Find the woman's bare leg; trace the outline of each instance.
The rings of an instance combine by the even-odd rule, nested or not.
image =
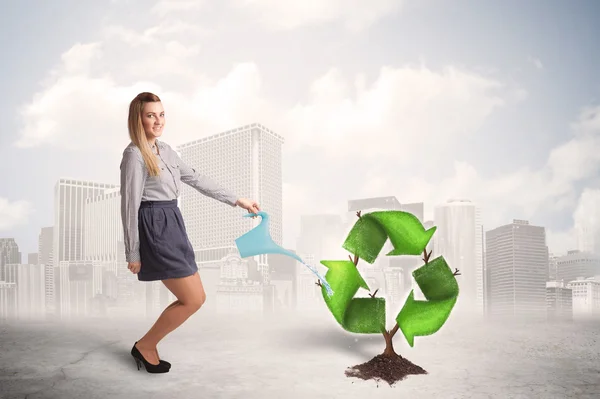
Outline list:
[[[168,334],[177,328],[201,307],[205,301],[206,295],[198,272],[188,277],[162,280],[165,285],[178,299],[171,304],[164,310],[155,323],[150,329],[138,342],[136,346],[145,358],[152,364],[159,364],[159,359],[157,349],[158,343]]]
[[[171,304],[167,306],[163,312],[163,313],[174,306],[178,303],[178,300],[173,301]],[[158,359],[160,359],[160,356],[157,349],[155,351]]]

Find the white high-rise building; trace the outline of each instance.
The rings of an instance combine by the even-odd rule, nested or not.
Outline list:
[[[117,260],[118,242],[123,240],[123,226],[121,218],[121,200],[119,188],[117,187],[113,189],[109,189],[97,196],[87,198],[84,214],[84,253],[83,260],[90,260],[108,262],[114,262]]]
[[[483,250],[483,236],[481,210],[477,205],[468,200],[450,200],[445,204],[434,208],[434,225],[438,227],[433,237],[436,257],[442,255],[451,269],[459,269],[461,275],[457,279],[460,291],[456,307],[456,311],[463,311],[468,313],[483,314],[484,301]]]
[[[117,186],[112,184],[99,183],[61,178],[57,183],[55,187],[55,212],[53,261],[55,267],[59,266],[62,261],[80,261],[84,259],[84,252],[85,244],[84,240],[85,222],[85,210],[87,199],[97,197],[103,194],[105,190],[117,188]]]
[[[44,265],[22,264],[8,264],[6,267],[6,282],[16,284],[16,317],[20,319],[40,319],[44,318],[46,312],[45,307],[45,269]]]
[[[45,271],[45,308],[47,313],[53,314],[55,309],[54,292],[54,282],[53,249],[53,237],[54,229],[51,225],[50,227],[43,227],[39,235],[38,242],[38,262],[40,265],[44,265]]]
[[[6,270],[5,266],[8,264],[21,264],[21,253],[19,252],[19,248],[14,238],[0,238],[0,281],[6,281]]]
[[[54,219],[53,244],[54,290],[56,311],[66,308],[61,303],[60,293],[65,291],[59,286],[64,279],[64,271],[61,276],[59,268],[62,262],[82,261],[84,257],[85,242],[84,238],[85,224],[85,208],[87,199],[99,196],[107,189],[115,189],[117,185],[76,180],[66,178],[62,178],[55,184]]]
[[[549,273],[549,259],[544,227],[530,225],[528,221],[514,219],[513,223],[501,226],[486,232],[486,266],[488,270],[490,293],[489,298],[488,309],[491,315],[499,317],[534,318],[546,318],[546,284]]]
[[[102,263],[94,261],[62,261],[56,269],[60,290],[58,292],[60,300],[57,309],[60,313],[62,319],[66,319],[76,317],[88,317],[91,313],[92,301],[96,295],[102,294],[103,278],[103,267]]]
[[[573,319],[600,319],[600,275],[588,278],[580,277],[568,283],[568,288],[572,289]]]
[[[559,257],[551,253],[549,255],[549,277],[548,281],[556,281],[558,277],[558,259]]]
[[[564,281],[548,281],[546,284],[546,292],[547,314],[548,319],[553,320],[568,319],[572,318],[573,309],[572,300],[573,295],[571,289],[567,287]]]
[[[285,139],[259,124],[252,124],[184,144],[176,147],[183,161],[201,173],[210,177],[239,196],[256,200],[270,217],[270,235],[277,244],[282,245],[283,238],[282,219],[282,146]],[[187,185],[183,185],[180,201],[180,207],[184,217],[189,238],[196,253],[196,261],[200,267],[216,267],[235,247],[235,239],[252,229],[260,219],[243,218],[244,212],[230,207],[203,195]],[[268,283],[268,268],[267,255],[259,255],[256,260],[263,275],[264,283]]]
[[[5,281],[0,281],[0,320],[3,320],[16,318],[17,303],[16,296],[16,283],[9,283]]]
[[[323,214],[319,215],[300,215],[300,233],[297,239],[296,249],[300,257],[309,265],[314,268],[324,277],[328,269],[320,262],[324,260],[347,259],[348,252],[342,248],[345,237],[344,232],[345,223],[340,215],[330,214]],[[296,278],[297,290],[297,302],[299,310],[312,309],[313,305],[319,306],[319,299],[322,290],[315,284],[317,278],[307,267],[298,263]]]
[[[582,192],[581,202],[574,216],[575,222],[575,228],[577,236],[577,249],[580,251],[600,255],[600,195],[598,191],[586,191]]]
[[[556,258],[556,270],[557,280],[562,280],[566,282],[570,282],[580,277],[587,278],[600,275],[600,255],[595,254],[578,250],[571,250],[565,255]]]
[[[36,265],[39,263],[38,255],[37,251],[36,253],[29,253],[27,259],[27,264]]]

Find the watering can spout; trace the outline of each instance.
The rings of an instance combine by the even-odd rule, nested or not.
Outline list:
[[[236,239],[235,242],[241,257],[244,258],[264,254],[280,254],[292,257],[308,267],[321,281],[324,285],[329,295],[333,293],[329,285],[321,275],[313,268],[307,265],[297,254],[282,247],[275,243],[271,237],[269,231],[269,215],[261,210],[261,212],[243,215],[246,217],[260,216],[261,220],[260,224],[248,232]]]

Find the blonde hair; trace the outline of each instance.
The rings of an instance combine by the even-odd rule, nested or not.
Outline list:
[[[157,160],[149,145],[142,123],[142,115],[144,104],[150,102],[161,102],[160,98],[155,94],[148,92],[142,92],[135,97],[131,102],[129,107],[128,124],[129,135],[131,140],[140,150],[150,176],[159,176],[160,171]]]

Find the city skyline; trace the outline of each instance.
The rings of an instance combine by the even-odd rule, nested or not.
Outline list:
[[[342,255],[341,243],[344,235],[355,222],[355,211],[396,210],[411,212],[427,227],[436,226],[437,232],[427,247],[445,258],[450,266],[462,272],[458,282],[462,294],[454,312],[480,316],[567,319],[583,319],[600,316],[600,279],[600,256],[586,251],[589,246],[557,256],[548,249],[545,227],[531,225],[527,220],[517,220],[483,232],[481,207],[467,199],[449,199],[444,204],[435,206],[433,221],[425,221],[424,203],[401,204],[395,196],[348,199],[346,211],[335,214],[301,215],[301,233],[293,250],[325,272],[318,261]],[[22,264],[23,255],[14,239],[0,239],[0,270],[4,275],[0,292],[0,317],[55,317],[61,319],[105,314],[110,305],[110,315],[120,314],[133,306],[145,306],[148,315],[175,299],[160,283],[139,284],[125,272],[122,226],[119,213],[120,191],[117,185],[61,178],[55,185],[55,226],[42,228],[38,238],[38,253],[27,253],[28,263]],[[215,237],[206,237],[202,232],[210,228],[212,208],[207,202],[205,212],[190,230],[199,268],[207,293],[216,299],[216,305],[208,305],[205,311],[220,313],[268,313],[285,309],[314,311],[320,307],[320,293],[314,282],[314,276],[292,261],[282,268],[283,256],[273,263],[270,256],[241,259],[233,244],[235,238],[251,228],[252,224],[226,223]],[[281,200],[281,190],[273,189],[261,192],[260,187],[265,177],[280,174],[281,141],[274,147],[257,139],[263,134],[279,137],[260,125],[250,125],[181,146],[186,152],[183,157],[197,170],[214,156],[213,163],[228,163],[228,148],[252,147],[254,156],[241,160],[253,168],[248,175],[237,176],[231,167],[217,178],[277,205]],[[385,258],[372,265],[361,265],[362,274],[371,292],[380,293],[390,305],[386,311],[394,313],[409,289],[416,289],[416,298],[422,296],[410,274],[421,262],[408,259]],[[188,190],[183,200],[189,209],[200,206],[197,199],[210,200]],[[281,243],[281,225],[276,222],[271,229],[274,239]],[[220,153],[216,150],[224,145],[215,140],[230,136],[235,138]],[[253,150],[267,147],[266,156]],[[52,264],[40,264],[39,259],[44,259]],[[213,241],[212,247],[201,239]],[[270,278],[277,268],[273,284]],[[392,248],[386,243],[386,251]]]
[[[0,196],[0,236],[15,236],[25,253],[35,252],[35,235],[40,228],[51,224],[52,211],[46,200],[59,177],[111,183],[117,181],[120,154],[127,143],[126,115],[128,102],[141,91],[154,91],[162,97],[167,115],[164,140],[174,146],[251,123],[261,123],[283,136],[287,144],[283,154],[284,238],[288,247],[300,230],[297,215],[327,212],[343,207],[347,199],[395,194],[402,203],[425,202],[428,221],[434,205],[451,198],[468,198],[493,211],[485,214],[483,224],[492,228],[515,218],[546,226],[550,245],[557,253],[575,248],[579,229],[597,229],[597,225],[579,227],[582,215],[591,215],[600,194],[598,170],[598,118],[597,52],[593,50],[598,2],[583,2],[575,6],[560,2],[480,2],[474,5],[461,0],[445,4],[379,2],[370,13],[362,6],[319,8],[288,13],[285,6],[262,15],[260,1],[241,7],[203,3],[198,10],[188,1],[169,8],[157,3],[140,10],[135,1],[114,1],[93,11],[61,1],[31,9],[23,6],[11,8],[4,30],[22,32],[22,25],[36,28],[13,36],[5,51],[4,77],[19,76],[27,70],[27,78],[3,80],[6,95],[0,101],[8,114],[0,140],[0,156],[7,165],[25,165],[16,173],[4,172]],[[61,22],[43,16],[60,9],[73,17]],[[119,17],[134,11],[140,14],[139,25]],[[160,47],[161,61],[147,55]],[[59,30],[64,36],[45,36],[44,32]],[[508,30],[499,21],[516,21]],[[257,45],[241,45],[240,36]],[[287,23],[271,25],[279,16]],[[273,47],[279,62],[273,63]],[[502,46],[489,46],[500,39]],[[144,68],[135,67],[144,59]]]
[[[119,251],[122,234],[122,226],[119,213],[120,194],[119,185],[62,178],[55,185],[54,205],[56,226],[41,228],[38,244],[38,254],[27,253],[28,258],[48,259],[51,263],[43,275],[46,287],[45,294],[49,311],[64,312],[71,308],[72,285],[68,276],[72,275],[73,262],[88,262],[94,276],[94,286],[105,286],[103,274],[120,266],[110,264],[121,258]],[[425,203],[401,204],[395,196],[374,198],[349,199],[346,213],[338,210],[339,226],[332,218],[328,223],[326,215],[300,215],[300,219],[312,217],[314,226],[321,226],[303,237],[297,236],[298,245],[291,248],[312,258],[318,268],[320,260],[340,252],[342,236],[353,224],[353,213],[358,210],[397,209],[411,212],[425,225],[435,226],[439,229],[430,243],[437,255],[443,255],[452,266],[462,271],[464,276],[459,283],[462,293],[458,308],[483,315],[486,299],[491,303],[497,284],[492,276],[495,272],[492,261],[485,257],[484,230],[481,207],[467,199],[448,199],[445,203],[434,206],[433,221],[425,221]],[[281,137],[258,123],[222,132],[203,139],[185,143],[178,147],[183,159],[196,169],[205,169],[211,163],[214,178],[247,196],[249,192],[281,209],[281,191],[275,188],[265,192],[260,191],[266,177],[280,175]],[[179,199],[196,254],[198,264],[204,276],[208,291],[217,288],[217,293],[230,288],[219,280],[218,273],[224,274],[220,263],[235,250],[233,240],[254,225],[249,219],[233,219],[215,236],[206,236],[207,224],[216,222],[212,214],[227,211],[186,185]],[[382,290],[392,303],[397,302],[409,287],[414,288],[410,272],[418,263],[391,259],[369,268],[365,277],[368,284]],[[578,278],[590,278],[600,273],[600,266],[570,266],[570,273],[561,264],[570,265],[571,261],[563,259],[581,253],[576,248],[563,255],[547,248],[544,262],[545,278],[533,284],[539,292],[540,309],[545,298],[547,282],[560,281],[568,283]],[[311,274],[296,279],[296,289],[307,298],[318,298],[318,291],[311,280]],[[250,167],[247,175],[237,175],[234,168],[226,168],[218,174],[214,167],[237,161],[242,162],[237,168]],[[267,258],[262,256],[257,264],[265,284],[269,284],[270,273]],[[276,216],[271,229],[275,240],[281,244],[281,219]],[[268,141],[259,141],[261,134],[278,140],[276,147],[268,147]],[[155,287],[146,292],[157,291],[156,298],[171,295],[161,287]],[[16,242],[9,239],[13,249],[13,265],[16,253],[23,258]],[[325,226],[334,230],[320,238],[318,233]],[[583,252],[584,261],[598,258]],[[486,230],[485,233],[493,233],[505,225]],[[206,239],[214,240],[213,248],[207,244]],[[118,282],[120,273],[115,270],[113,273]],[[0,271],[5,270],[5,260],[0,266]],[[196,208],[205,209],[202,213],[195,212]],[[583,249],[589,249],[589,239]],[[239,158],[243,151],[247,157]],[[557,270],[552,276],[552,266]],[[147,300],[153,301],[154,293]]]
[[[565,255],[573,251],[581,251],[593,253],[597,253],[596,244],[600,239],[593,237],[589,237],[584,240],[585,233],[589,233],[595,229],[595,225],[599,223],[592,218],[598,216],[594,208],[588,223],[581,223],[573,225],[575,234],[573,242],[574,244],[570,247],[566,247],[562,252],[554,250],[549,246],[550,253],[560,256]],[[82,179],[75,179],[71,177],[63,176],[57,180],[54,189],[54,195],[57,196],[61,195],[59,191],[62,185],[66,186],[83,183],[87,186],[102,187],[96,194],[88,198],[79,196],[80,201],[89,202],[92,206],[95,201],[99,201],[103,198],[108,197],[112,197],[114,202],[118,195],[119,184],[114,183],[104,182]],[[435,219],[434,210],[442,208],[449,204],[458,201],[454,198],[449,198],[443,200],[436,204],[425,204],[424,208],[426,214],[432,216],[428,219]],[[35,247],[29,248],[26,252],[23,246],[19,245],[19,249],[22,257],[33,255],[32,249],[36,249],[35,255],[39,252],[39,240],[35,239]],[[486,232],[510,222],[507,219],[505,222],[501,222],[495,227],[484,226],[480,221],[478,226],[486,231]],[[0,235],[0,239],[11,239],[17,242],[16,238],[5,233]],[[189,194],[193,192],[192,188],[186,185],[182,194]],[[184,148],[193,144],[199,140],[195,140],[191,142],[182,144],[177,148]],[[294,237],[287,237],[287,243],[294,242],[298,239],[298,235]],[[39,235],[39,231],[45,228],[50,228],[57,229],[53,224],[48,226],[42,226],[37,230]],[[60,244],[55,240],[53,251],[57,251]],[[80,214],[78,218],[89,218],[90,215]],[[478,204],[477,208],[480,215],[478,220],[481,220],[481,208]],[[279,241],[283,235],[280,233],[274,237]],[[216,137],[225,132],[220,132],[208,137]],[[340,209],[336,214],[343,215],[346,213]],[[302,217],[312,214],[305,214],[303,215],[298,215],[298,222]],[[243,128],[254,126],[262,126],[259,124],[253,124]],[[201,195],[192,194],[196,199],[201,197]],[[182,208],[181,203],[183,195],[178,198]],[[59,255],[61,261],[64,255]],[[212,201],[208,198],[203,201]],[[111,205],[114,209],[116,203]],[[119,219],[120,224],[120,216],[116,214]],[[436,235],[435,239],[440,239]],[[472,200],[466,200],[468,203]],[[263,208],[265,211],[269,212],[268,210]],[[54,234],[59,233],[56,230]],[[190,215],[186,219],[190,219]],[[484,216],[487,213],[483,212]],[[225,211],[231,211],[226,209]],[[509,220],[515,220],[513,218]],[[117,227],[120,229],[120,225]],[[480,281],[478,284],[482,284]]]
[[[0,398],[87,397],[133,398],[139,396],[285,398],[427,398],[474,397],[597,398],[600,391],[600,172],[600,0],[548,0],[349,0],[309,1],[287,0],[112,0],[96,2],[54,0],[50,2],[12,2],[3,11],[0,109],[4,111],[0,144],[0,362],[3,366]],[[132,100],[145,91],[157,95],[165,112],[161,138],[179,157],[163,173],[185,164],[241,197],[256,201],[269,216],[270,237],[292,256],[269,254],[242,258],[234,240],[262,222],[243,209],[208,198],[183,182],[175,190],[204,291],[192,299],[162,281],[143,282],[127,266],[121,212],[120,164],[129,140],[128,116]],[[199,311],[157,343],[155,355],[173,365],[167,375],[151,376],[131,359],[132,344],[143,350],[199,304]],[[373,211],[410,211],[426,231],[409,215],[390,215],[407,223],[378,226]],[[373,258],[383,239],[380,228],[395,230]],[[265,231],[264,226],[248,235],[247,245]],[[410,255],[386,256],[393,249]]]

